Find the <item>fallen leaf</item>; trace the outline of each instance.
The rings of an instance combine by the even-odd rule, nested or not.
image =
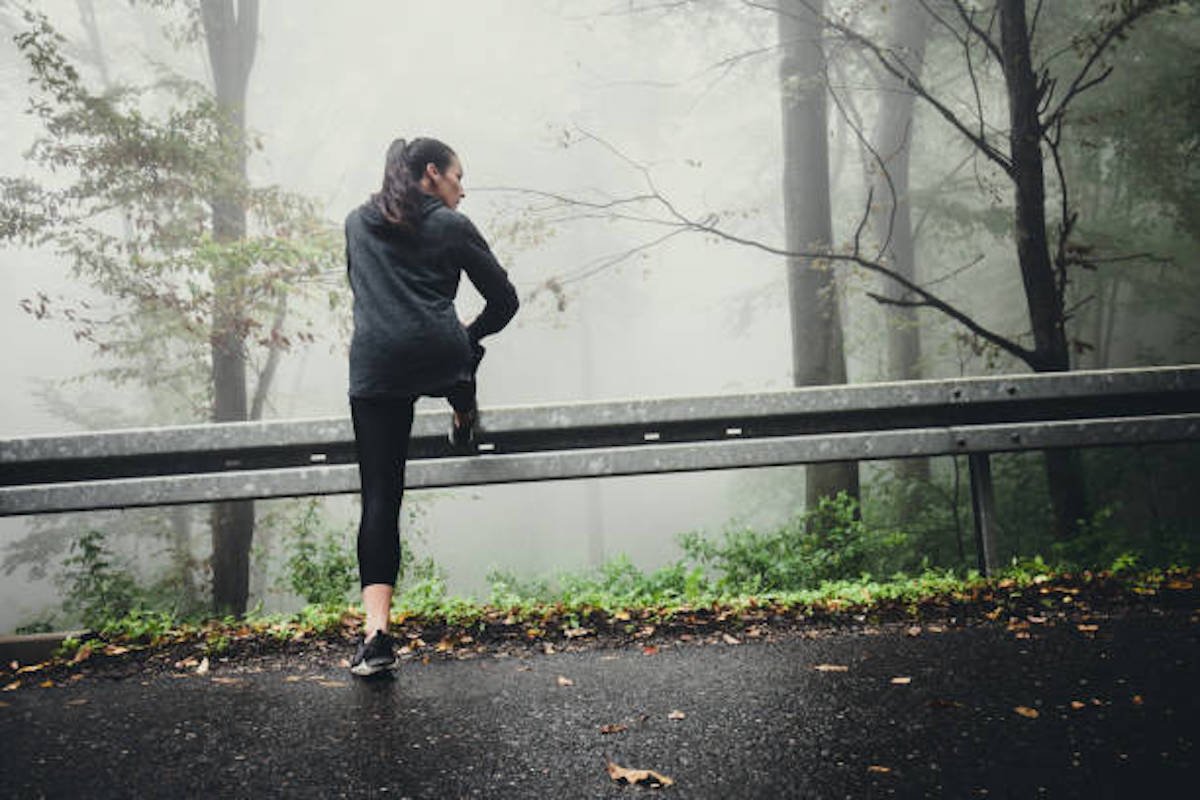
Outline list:
[[[935,698],[929,702],[929,705],[934,708],[959,708],[964,707],[962,703],[958,701]]]
[[[911,683],[911,677],[907,676],[897,676],[890,679],[892,680],[889,682],[893,685],[907,685]]]
[[[685,712],[678,710],[673,710],[667,714],[668,719],[677,721],[682,720],[686,718]]]
[[[17,690],[21,686],[21,682],[18,680],[10,683],[3,687],[0,691],[9,692]]]
[[[920,635],[922,631],[922,627],[913,625],[906,630],[906,635],[910,637],[916,637]]]
[[[53,688],[55,685],[53,681],[48,679],[38,684],[40,688]]]
[[[725,632],[722,636],[724,643],[730,645],[737,645],[741,644],[741,641],[731,635]]]
[[[105,647],[103,651],[106,655],[113,656],[121,655],[129,652],[131,648],[114,644],[110,644]]]
[[[1193,586],[1192,582],[1175,579],[1167,583],[1167,588],[1179,591],[1184,591],[1191,590]]]
[[[574,681],[571,679],[561,675],[557,676],[557,682],[558,686],[563,687],[570,687],[574,685]]]
[[[619,621],[629,621],[631,618],[630,614],[626,611],[622,610],[617,612],[613,614],[613,619]]]
[[[177,661],[173,664],[176,669],[183,669],[193,667],[199,663],[197,659],[193,657],[190,657]]]
[[[571,639],[589,636],[596,632],[592,629],[581,627],[577,627],[564,630],[563,633],[567,639]]]
[[[1078,624],[1077,629],[1081,632],[1095,632],[1099,630],[1099,626],[1094,624]]]
[[[16,674],[24,674],[41,670],[48,665],[45,663],[39,663],[37,664],[27,665],[16,670]]]
[[[643,784],[652,787],[665,787],[673,785],[674,780],[653,770],[629,769],[618,765],[610,759],[606,759],[606,769],[611,779],[617,783],[634,785]]]
[[[1075,710],[1079,710],[1087,706],[1086,704],[1080,701],[1074,700],[1070,702],[1071,708]]]
[[[6,708],[10,707],[10,703],[9,703],[5,701],[0,701],[0,708]]]
[[[303,680],[302,676],[295,675],[291,675],[284,678],[284,682],[291,683],[298,682]]]
[[[78,664],[88,659],[92,654],[92,649],[90,645],[82,645],[76,652],[71,661],[72,664]]]
[[[244,683],[243,679],[234,677],[220,676],[215,676],[211,678],[211,682],[223,685],[240,685]]]
[[[620,733],[625,731],[629,728],[623,724],[607,724],[600,727],[600,733],[603,735],[607,735]]]
[[[210,666],[209,659],[205,656],[200,662],[196,669],[196,673],[199,675],[204,675],[209,672]]]
[[[1027,615],[1026,619],[1029,623],[1036,624],[1044,624],[1047,620],[1047,618],[1043,616],[1031,615]]]
[[[318,685],[328,688],[339,688],[344,687],[347,685],[344,681],[330,680],[320,680],[322,681],[317,681]]]
[[[1039,712],[1033,708],[1025,706],[1018,706],[1013,709],[1016,713],[1026,718],[1035,719],[1039,717]]]
[[[879,765],[869,765],[868,768],[868,772],[882,774],[887,774],[892,771],[890,767]]]
[[[553,655],[556,651],[552,643],[548,642],[543,642],[543,648],[544,654],[549,655]]]
[[[350,668],[350,662],[348,658],[341,658],[338,663],[340,667],[345,668]]]
[[[435,651],[440,653],[450,651],[455,647],[455,643],[451,637],[447,636],[440,640],[435,647]]]
[[[658,646],[649,645],[642,648],[643,655],[652,656],[658,653]]]
[[[1143,704],[1143,697],[1140,695],[1134,695],[1132,698],[1132,703],[1139,706]]]
[[[1014,634],[1014,639],[1026,640],[1031,638],[1031,634],[1026,631],[1019,631]]]
[[[68,701],[64,704],[67,706],[81,706],[87,704],[90,700],[86,698],[77,698]]]
[[[656,631],[656,627],[652,625],[644,625],[635,635],[634,633],[635,638],[647,638],[653,635]]]
[[[819,664],[813,667],[816,671],[823,672],[848,672],[848,666],[844,665],[824,664]]]

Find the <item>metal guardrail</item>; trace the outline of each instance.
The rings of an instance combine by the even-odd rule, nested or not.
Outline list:
[[[971,455],[973,495],[981,554],[995,548],[986,520],[991,490],[987,454],[1004,451],[1200,440],[1200,366],[1189,366],[818,387],[744,395],[655,399],[484,409],[483,455],[467,458],[452,455],[444,439],[449,412],[421,412],[415,418],[407,479],[410,489],[956,454]],[[359,488],[352,431],[347,418],[199,425],[0,440],[0,516],[64,511],[356,492]]]

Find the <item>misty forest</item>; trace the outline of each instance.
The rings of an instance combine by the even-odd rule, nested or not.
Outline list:
[[[462,157],[465,212],[485,236],[519,292],[522,307],[510,327],[489,342],[479,376],[481,409],[606,401],[775,392],[803,387],[1200,363],[1200,5],[1189,0],[532,0],[427,3],[222,0],[0,0],[3,127],[0,131],[1,437],[347,415],[347,358],[352,322],[343,219],[379,188],[388,144],[397,137],[437,136]],[[410,491],[404,498],[398,607],[424,609],[589,596],[650,601],[811,591],[832,583],[971,576],[978,563],[965,455]],[[94,629],[123,618],[177,620],[346,608],[357,601],[355,494],[0,518],[0,633]],[[1000,564],[1066,570],[1190,567],[1200,562],[1200,451],[1193,442],[996,454],[992,460]],[[465,281],[458,302],[464,320],[483,305]],[[419,410],[446,410],[442,400],[421,399]]]

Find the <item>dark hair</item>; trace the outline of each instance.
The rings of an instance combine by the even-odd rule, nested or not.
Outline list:
[[[456,154],[449,146],[439,140],[427,137],[418,137],[407,143],[404,139],[395,139],[387,150],[385,169],[381,190],[371,196],[371,201],[389,222],[409,231],[415,229],[424,195],[419,185],[427,164],[432,163],[441,171],[448,170]]]

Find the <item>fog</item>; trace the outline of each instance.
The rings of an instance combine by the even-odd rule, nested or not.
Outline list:
[[[784,260],[768,252],[693,233],[662,240],[662,229],[559,208],[527,190],[600,200],[644,192],[650,174],[656,189],[694,219],[716,212],[740,235],[784,247],[779,64],[775,19],[735,3],[660,4],[611,0],[417,3],[266,0],[246,100],[247,126],[262,138],[247,168],[252,184],[279,186],[313,199],[333,227],[379,186],[385,149],[395,136],[433,135],[451,144],[463,160],[467,196],[461,208],[487,236],[525,301],[512,326],[490,340],[479,378],[481,407],[633,398],[765,391],[792,387],[792,344]],[[717,532],[739,518],[768,524],[803,506],[803,479],[794,470],[645,477],[409,493],[405,529],[415,550],[447,571],[451,592],[486,594],[486,574],[498,569],[530,577],[586,568],[623,553],[646,570],[678,559],[677,534],[694,530]],[[59,320],[37,320],[19,302],[40,293],[102,300],[51,250],[8,247],[2,251],[0,437],[195,421],[156,417],[141,388],[78,378],[104,363]],[[926,278],[952,273],[976,258],[977,265],[946,286],[949,299],[975,305],[981,319],[1007,331],[1027,328],[1019,281],[1002,234],[965,235],[943,227],[925,238]],[[98,3],[97,26],[112,82],[146,85],[167,69],[212,86],[202,42],[173,43],[162,37],[162,24],[182,16],[126,3]],[[324,335],[285,354],[265,417],[279,419],[346,415],[346,318],[331,318],[317,299],[309,310]],[[25,153],[39,132],[26,113],[28,69],[10,39],[22,24],[16,2],[0,3],[3,18],[0,175],[31,175]],[[847,269],[838,274],[850,381],[886,378],[882,312],[863,293],[875,279]],[[849,240],[864,206],[863,150],[845,121],[831,108],[829,131],[835,244]],[[0,633],[57,609],[60,588],[54,579],[68,551],[47,542],[44,570],[24,564],[1,578]],[[991,365],[940,318],[926,324],[925,376],[982,373]],[[101,80],[76,1],[37,3],[67,39],[92,85]],[[270,608],[292,603],[263,565],[283,558],[282,533],[256,532],[255,600]],[[913,154],[913,176],[945,172],[949,134],[919,109],[914,130],[928,138]],[[166,549],[163,542],[122,534],[112,542],[147,577]],[[65,519],[0,519],[0,553],[9,558],[39,524],[53,530]],[[329,520],[349,541],[356,514],[352,497],[327,501]],[[1150,332],[1117,338],[1108,364],[1134,363]],[[202,563],[209,543],[204,514],[195,512],[190,523],[193,556]],[[795,480],[795,497],[763,505],[759,484]],[[71,515],[71,526],[124,528],[120,515]],[[480,301],[464,281],[461,315],[475,313]],[[870,114],[876,95],[864,91],[853,114]],[[860,88],[864,79],[852,71],[835,79]],[[1007,188],[980,202],[1008,203]],[[554,278],[562,288],[561,298],[543,287]],[[262,503],[260,515],[283,505]]]

